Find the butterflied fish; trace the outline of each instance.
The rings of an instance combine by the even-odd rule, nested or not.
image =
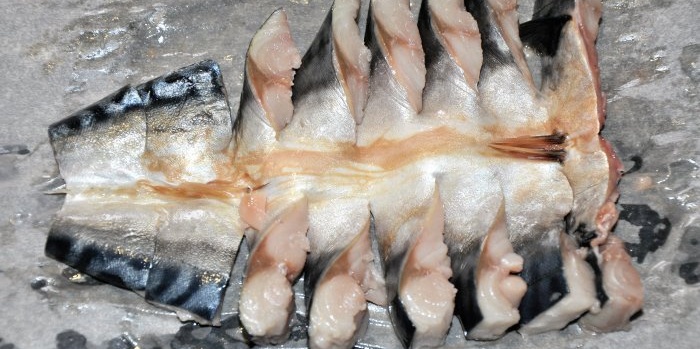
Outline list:
[[[608,142],[599,136],[606,112],[600,86],[595,45],[601,13],[601,0],[536,1],[532,19],[520,21],[515,0],[426,0],[413,12],[408,0],[374,0],[369,3],[366,25],[358,25],[360,0],[336,0],[307,52],[302,56],[294,43],[284,10],[276,10],[254,35],[247,52],[239,111],[231,114],[218,64],[207,60],[137,86],[128,86],[50,127],[49,135],[68,195],[49,232],[46,254],[97,278],[142,294],[147,300],[178,312],[183,320],[220,325],[222,301],[239,244],[245,239],[250,251],[236,312],[248,338],[259,345],[287,342],[296,305],[292,286],[303,273],[308,322],[308,345],[313,348],[350,348],[362,337],[369,324],[368,303],[386,307],[400,342],[407,348],[441,347],[455,315],[467,339],[494,340],[515,329],[526,335],[560,329],[577,320],[584,329],[601,332],[623,329],[642,305],[642,284],[620,239],[610,233],[617,219],[615,204],[621,166]]]

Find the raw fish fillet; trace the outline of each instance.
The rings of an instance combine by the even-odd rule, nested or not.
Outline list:
[[[312,348],[350,348],[363,336],[369,321],[368,302],[387,307],[397,336],[406,348],[441,347],[455,315],[468,339],[495,340],[514,328],[525,335],[558,330],[577,320],[587,330],[602,332],[624,329],[643,304],[642,284],[620,239],[610,233],[617,219],[615,204],[621,166],[609,143],[599,135],[605,118],[605,102],[600,87],[595,41],[601,14],[601,0],[536,1],[533,18],[520,21],[515,0],[423,0],[415,20],[408,0],[372,0],[365,26],[358,25],[360,0],[336,0],[311,46],[303,57],[296,48],[284,10],[276,10],[255,34],[247,52],[240,109],[232,116],[217,63],[207,60],[135,87],[128,86],[50,127],[49,135],[66,188],[66,201],[56,217],[45,248],[48,255],[97,278],[143,295],[150,302],[176,311],[183,320],[220,325],[222,301],[239,244],[245,239],[250,251],[237,311],[248,339],[260,345],[285,343],[295,308],[293,285],[303,273],[308,318],[308,345]]]

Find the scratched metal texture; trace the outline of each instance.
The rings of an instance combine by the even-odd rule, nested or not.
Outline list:
[[[235,296],[227,296],[224,327],[212,328],[181,323],[172,313],[151,306],[134,293],[87,279],[80,283],[68,281],[72,271],[42,254],[51,219],[62,203],[62,196],[43,194],[59,185],[58,173],[45,132],[49,124],[127,84],[136,84],[209,57],[220,63],[233,111],[237,110],[246,48],[255,30],[275,8],[286,8],[295,40],[302,52],[310,43],[332,1],[232,0],[95,1],[79,0],[45,1],[1,0],[0,5],[0,121],[0,269],[0,349],[23,348],[243,348],[234,314]],[[615,231],[625,240],[642,276],[646,292],[645,309],[626,332],[596,335],[581,332],[575,324],[561,331],[526,338],[514,333],[494,342],[465,342],[454,325],[446,346],[472,348],[621,348],[700,348],[700,183],[699,176],[700,146],[700,47],[699,2],[683,0],[604,0],[604,17],[598,42],[603,89],[608,103],[608,118],[603,134],[612,142],[629,173],[621,179],[619,207],[622,215]],[[394,348],[398,345],[382,311],[375,309],[368,337],[358,346]],[[303,314],[298,315],[294,340],[283,347],[304,347]],[[240,279],[241,263],[236,264],[233,280]],[[531,5],[525,0],[520,11],[527,14]],[[240,284],[234,281],[229,293],[234,295]]]

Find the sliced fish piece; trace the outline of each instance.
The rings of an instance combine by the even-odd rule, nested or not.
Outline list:
[[[145,294],[146,300],[156,303],[177,312],[182,321],[194,320],[203,324],[220,325],[220,317],[224,294],[241,238],[241,227],[232,204],[211,199],[196,199],[184,202],[170,203],[164,207],[167,214],[155,239],[155,248]]]
[[[131,197],[114,195],[106,198],[97,196],[80,196],[69,195],[62,208],[58,213],[50,229],[45,249],[46,255],[103,281],[144,294],[153,259],[156,235],[163,219],[161,203],[143,200],[135,200]]]
[[[270,16],[256,33],[251,41],[247,54],[244,77],[244,83],[235,127],[237,139],[236,155],[240,157],[258,153],[265,153],[277,144],[277,134],[288,125],[293,115],[292,92],[291,88],[293,83],[294,69],[299,67],[301,63],[301,58],[291,36],[285,12],[281,10],[277,10]]]
[[[336,0],[334,4],[311,46],[304,56],[301,66],[295,76],[292,97],[294,104],[294,117],[281,136],[281,140],[299,147],[316,150],[351,145],[356,141],[356,124],[361,123],[369,86],[369,76],[370,52],[363,44],[356,21],[360,5],[360,0]]]
[[[471,15],[466,10],[463,1],[449,0],[438,1],[434,0],[424,0],[421,9],[419,20],[419,27],[425,53],[426,68],[429,72],[433,64],[439,64],[445,55],[449,56],[451,61],[459,68],[469,89],[476,92],[483,59],[483,53],[481,47],[481,39],[477,23]],[[456,83],[454,87],[462,87]],[[458,75],[460,74],[447,73],[451,75]]]
[[[486,0],[485,3],[490,21],[493,25],[491,30],[495,29],[494,36],[488,35],[492,39],[494,43],[501,46],[500,51],[505,51],[502,45],[503,41],[507,45],[511,56],[526,81],[531,85],[533,84],[532,77],[523,53],[523,47],[519,37],[519,23],[516,0]],[[493,50],[496,46],[489,45]]]
[[[452,275],[449,258],[447,254],[447,246],[443,243],[444,213],[441,201],[437,189],[420,226],[420,230],[405,257],[399,282],[398,295],[392,304],[396,309],[393,313],[394,322],[399,323],[408,319],[415,330],[410,336],[410,346],[414,348],[433,347],[441,346],[451,323],[454,306],[454,297],[457,291],[448,280]]]
[[[137,87],[143,103],[146,116],[146,142],[143,160],[152,180],[173,183],[191,182],[204,183],[217,179],[229,161],[226,152],[232,138],[232,120],[225,89],[218,65],[212,61],[203,61],[158,78]]]
[[[456,289],[448,280],[452,276],[452,272],[446,246],[443,240],[444,218],[444,209],[434,181],[427,177],[420,180],[420,186],[411,190],[407,194],[401,193],[385,199],[403,203],[407,210],[398,211],[387,209],[387,201],[380,199],[373,201],[371,208],[375,218],[380,253],[384,262],[384,267],[390,316],[396,333],[405,347],[438,347],[442,345],[446,334],[450,326],[454,310],[454,300]],[[402,201],[404,195],[413,196],[410,200]]]
[[[526,291],[527,286],[524,280],[515,275],[523,270],[523,258],[513,251],[506,225],[505,205],[502,203],[495,220],[482,244],[476,269],[474,273],[475,281],[475,296],[482,319],[476,326],[467,331],[467,338],[476,339],[495,339],[500,337],[511,327],[518,323],[520,316],[518,307]]]
[[[286,341],[289,334],[289,322],[294,312],[294,296],[291,285],[301,273],[306,260],[306,255],[309,250],[309,242],[306,236],[309,224],[307,199],[303,198],[294,202],[271,209],[261,231],[248,234],[251,251],[239,301],[239,312],[242,324],[247,332],[255,342],[263,344],[277,344]]]
[[[610,236],[604,244],[599,247],[598,253],[594,254],[598,266],[595,270],[601,274],[602,289],[604,297],[598,296],[601,303],[601,309],[596,312],[592,311],[585,315],[579,322],[580,326],[587,330],[595,332],[607,332],[625,329],[629,326],[630,318],[640,311],[643,304],[643,288],[638,271],[632,266],[630,257],[626,251],[623,241],[615,236]]]
[[[515,0],[470,0],[465,2],[466,8],[478,23],[483,53],[483,64],[478,85],[482,118],[490,121],[489,130],[499,137],[516,137],[524,134],[535,135],[553,134],[554,130],[547,124],[548,116],[545,102],[538,98],[532,77],[524,57],[522,46],[518,33],[518,18]]]
[[[444,237],[451,263],[452,271],[452,282],[457,290],[455,298],[455,314],[460,321],[465,334],[470,332],[483,318],[477,301],[476,284],[476,270],[482,243],[490,228],[496,218],[496,214],[503,200],[502,193],[498,180],[491,168],[487,159],[475,157],[469,157],[450,162],[448,167],[444,168],[445,172],[438,177],[438,185],[443,203],[445,215],[445,228]]]
[[[358,145],[367,146],[380,139],[400,139],[412,131],[410,127],[396,128],[396,124],[404,124],[422,110],[422,94],[425,83],[425,64],[420,35],[411,13],[408,0],[393,1],[389,0],[373,0],[370,5],[365,37],[365,41],[372,54],[369,96],[363,121],[358,127]]]
[[[477,24],[471,15],[465,10],[463,1],[455,0],[442,1],[424,0],[419,14],[418,25],[425,54],[426,76],[426,82],[423,97],[423,115],[437,115],[442,118],[452,117],[461,119],[474,118],[478,116],[476,104],[477,100],[477,85],[482,63],[482,57],[481,42]]]
[[[465,335],[471,339],[487,340],[500,337],[520,320],[518,306],[526,288],[525,282],[514,274],[520,272],[523,265],[522,258],[513,252],[508,229],[503,191],[491,162],[487,159],[478,157],[468,158],[463,157],[456,161],[451,162],[445,173],[439,177],[439,185],[445,208],[445,242],[449,248],[449,255],[453,272],[452,281],[457,289],[455,309],[455,314],[461,322]]]
[[[377,50],[375,54],[378,59],[372,64],[379,64],[383,59],[391,70],[392,75],[402,90],[405,101],[414,112],[420,112],[422,108],[422,93],[425,82],[424,54],[419,33],[416,26],[412,25],[413,19],[411,14],[409,1],[373,0],[370,7],[371,25],[368,24],[368,40],[372,49]]]
[[[591,268],[585,260],[587,252],[585,248],[579,249],[573,239],[563,231],[559,236],[559,248],[555,249],[540,245],[541,252],[536,252],[531,248],[522,254],[527,262],[521,275],[528,284],[528,290],[521,303],[520,310],[523,324],[518,331],[524,334],[534,334],[563,328],[589,310],[596,309],[599,305],[596,296],[595,277]]]
[[[484,54],[484,74],[488,76],[494,71],[504,66],[515,66],[519,73],[513,73],[513,77],[523,80],[529,86],[533,88],[532,77],[526,62],[519,36],[517,4],[516,0],[469,0],[464,2],[467,9],[478,22]]]
[[[232,266],[242,236],[238,221],[231,204],[208,199],[203,199],[176,204],[172,203],[173,198],[141,192],[137,195],[121,194],[106,191],[68,196],[51,229],[46,247],[46,254],[99,279],[135,291],[154,303],[177,311],[181,319],[216,325],[220,323],[221,304]]]
[[[370,214],[367,200],[331,199],[311,205],[309,230],[307,235],[310,242],[310,254],[307,260],[305,279],[306,300],[309,305],[309,347],[314,348],[351,348],[363,334],[368,325],[368,316],[367,301],[386,306],[384,282],[375,266],[370,237]]]
[[[87,187],[100,186],[108,186],[113,187],[128,186],[147,176],[147,170],[142,163],[142,158],[146,144],[146,121],[143,102],[137,90],[130,86],[126,86],[113,94],[104,98],[98,102],[81,110],[49,127],[49,137],[59,169],[68,189],[78,191]]]
[[[593,306],[595,291],[591,294],[576,291],[580,285],[589,286],[594,284],[593,272],[585,273],[586,264],[576,246],[570,246],[569,241],[562,236],[565,226],[563,218],[571,209],[572,192],[558,162],[548,161],[512,160],[500,164],[496,170],[505,200],[505,212],[507,212],[507,226],[515,253],[524,259],[523,268],[520,276],[528,286],[519,306],[521,329],[523,333],[530,331],[532,321],[542,327],[555,326],[545,330],[563,328],[570,321],[576,318]],[[574,300],[578,299],[587,306],[578,307]],[[571,316],[571,320],[560,322],[567,316]],[[560,317],[550,317],[553,312]],[[567,306],[569,302],[575,302],[571,307]],[[590,296],[587,300],[584,296]]]
[[[519,306],[520,318],[520,333],[531,334],[560,329],[597,305],[594,273],[585,260],[587,249],[578,245],[571,236],[565,233],[564,217],[571,210],[572,192],[568,181],[562,172],[559,162],[517,161],[512,160],[501,164],[496,172],[499,176],[506,203],[505,209],[508,214],[507,224],[514,251],[524,259],[523,269],[520,275],[527,285],[527,289]],[[518,177],[517,181],[509,180]]]

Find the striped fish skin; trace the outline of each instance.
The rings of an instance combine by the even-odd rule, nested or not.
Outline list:
[[[620,240],[610,232],[618,216],[615,206],[621,166],[608,142],[599,136],[605,116],[595,45],[601,11],[600,0],[535,1],[533,19],[520,21],[515,0],[424,0],[413,13],[408,0],[370,0],[363,39],[359,0],[336,0],[308,52],[302,56],[295,46],[284,10],[274,11],[251,40],[246,59],[239,111],[231,115],[222,76],[215,61],[204,61],[136,86],[126,87],[50,127],[49,135],[61,174],[66,181],[66,200],[49,233],[45,254],[97,278],[143,295],[147,301],[177,312],[181,319],[219,326],[224,295],[238,248],[244,238],[251,250],[237,309],[249,340],[260,345],[285,343],[295,307],[293,285],[304,272],[310,348],[352,348],[368,327],[368,303],[386,306],[400,342],[407,348],[441,347],[455,315],[467,339],[496,340],[513,328],[527,335],[560,329],[577,320],[587,330],[603,332],[623,329],[642,306],[642,284]]]

